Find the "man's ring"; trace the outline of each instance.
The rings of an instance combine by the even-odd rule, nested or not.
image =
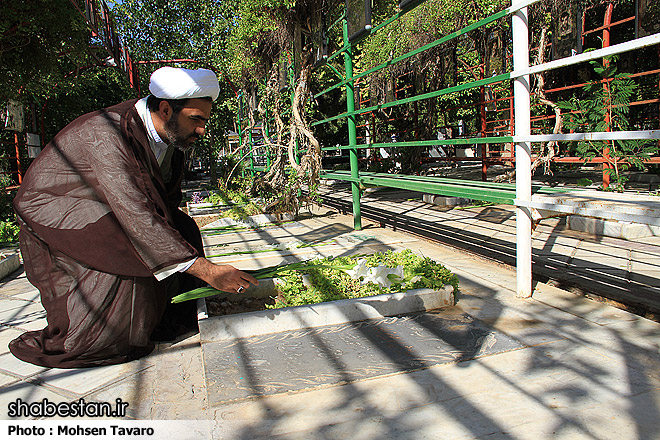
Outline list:
[[[238,290],[237,288],[237,293],[239,293],[239,294],[243,292],[246,289],[242,286],[239,286]]]

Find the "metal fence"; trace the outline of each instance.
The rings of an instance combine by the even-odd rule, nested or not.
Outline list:
[[[346,120],[348,144],[344,145],[324,146],[325,151],[347,151],[350,169],[342,171],[323,170],[321,178],[351,181],[353,201],[354,228],[361,229],[360,186],[366,184],[415,190],[433,194],[452,195],[517,205],[517,253],[518,295],[526,297],[532,292],[531,267],[532,258],[531,251],[532,216],[528,207],[533,192],[552,192],[552,188],[532,187],[531,165],[533,156],[533,146],[553,141],[574,143],[579,141],[652,140],[660,139],[658,121],[651,121],[651,129],[555,134],[542,131],[542,124],[532,131],[532,120],[549,119],[533,115],[530,82],[534,75],[578,66],[591,61],[653,47],[660,47],[660,33],[643,36],[637,33],[623,41],[594,50],[578,53],[530,66],[529,19],[528,8],[540,0],[514,0],[512,6],[391,60],[364,71],[354,72],[353,50],[356,44],[350,41],[346,13],[341,20],[343,31],[343,47],[327,57],[326,67],[334,70],[342,80],[314,95],[314,100],[337,89],[346,88],[346,111],[326,117],[311,124],[316,130],[333,121]],[[365,106],[358,86],[375,73],[429,50],[456,41],[469,33],[503,20],[511,31],[510,37],[503,41],[508,62],[502,63],[502,71],[489,76],[482,64],[480,77],[419,94],[407,93],[401,99],[395,92],[393,98],[383,102],[371,102]],[[381,140],[357,131],[369,129],[369,117],[376,112],[423,102],[469,90],[476,91],[477,100],[471,104],[483,116],[487,106],[501,101],[506,103],[504,111],[512,112],[502,130],[488,129],[483,117],[476,133],[472,136],[464,132],[459,136],[440,136],[436,139]],[[490,145],[508,146],[513,155],[508,160],[515,163],[516,185],[437,178],[438,177],[366,172],[359,170],[359,152],[402,147],[471,147],[482,156],[474,159],[482,162],[484,181]],[[407,8],[371,28],[369,38],[411,11]],[[513,93],[499,98],[493,94],[493,88],[504,83]],[[341,73],[328,62],[344,56],[344,73]],[[251,161],[253,171],[258,168],[253,157]],[[268,158],[262,158],[259,162],[269,165]],[[657,95],[651,104],[660,102]],[[501,160],[501,155],[492,161]],[[583,39],[583,29],[579,35]]]

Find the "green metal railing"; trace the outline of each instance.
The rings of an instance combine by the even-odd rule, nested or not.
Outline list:
[[[334,24],[342,23],[343,46],[326,59],[325,68],[331,68],[338,76],[341,81],[312,96],[316,99],[342,87],[346,88],[346,111],[311,123],[314,128],[333,121],[346,120],[348,133],[348,145],[321,147],[325,151],[347,150],[349,154],[350,173],[323,170],[321,178],[343,180],[351,183],[354,224],[356,230],[361,229],[361,212],[360,203],[361,185],[375,185],[419,191],[430,193],[464,197],[493,202],[512,204],[515,197],[515,185],[495,185],[488,183],[456,180],[452,181],[428,177],[396,175],[379,175],[375,173],[358,172],[358,150],[399,147],[419,147],[445,145],[452,146],[461,146],[500,143],[514,143],[514,136],[499,136],[388,142],[373,142],[358,144],[357,137],[357,119],[364,114],[448,95],[463,91],[482,88],[489,85],[512,79],[511,73],[506,73],[460,84],[438,90],[355,110],[354,84],[359,80],[431,49],[450,42],[478,29],[507,17],[516,11],[539,0],[525,0],[485,18],[393,59],[357,74],[353,73],[353,50],[354,44],[349,41],[347,21],[345,15]],[[374,27],[367,38],[382,30],[415,8],[411,8],[397,13]],[[330,62],[342,55],[344,56],[345,75],[341,74]],[[256,168],[252,162],[251,169],[267,170],[269,166]],[[536,188],[537,191],[557,191],[550,189]],[[420,0],[414,7],[424,4],[425,0]],[[269,121],[264,121],[267,127]]]
[[[465,139],[457,139],[387,142],[371,142],[358,145],[356,132],[357,118],[361,115],[393,107],[405,105],[482,87],[510,79],[509,73],[456,85],[438,90],[355,110],[354,87],[356,81],[436,47],[448,43],[480,28],[508,16],[515,9],[509,8],[494,14],[384,63],[357,74],[353,74],[352,51],[353,45],[348,41],[346,20],[344,20],[343,48],[328,57],[328,62],[340,54],[344,55],[346,75],[341,81],[314,95],[315,99],[342,87],[346,87],[346,112],[314,122],[310,125],[316,127],[337,120],[346,120],[348,128],[348,145],[325,147],[321,150],[349,150],[350,173],[323,171],[322,178],[343,180],[351,182],[353,205],[354,229],[361,229],[360,200],[360,185],[377,185],[425,192],[435,194],[451,195],[495,202],[512,204],[515,197],[515,187],[510,185],[505,187],[494,188],[488,184],[475,186],[474,183],[441,181],[433,178],[397,175],[382,175],[358,171],[358,149],[366,149],[447,145],[475,145],[489,143],[510,143],[514,141],[511,136],[485,137]],[[374,27],[371,32],[370,36],[382,30],[413,9],[409,9],[398,13]],[[421,0],[416,6],[425,2]],[[526,1],[522,6],[532,2]]]

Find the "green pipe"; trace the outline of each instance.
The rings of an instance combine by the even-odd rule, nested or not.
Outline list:
[[[344,8],[344,11],[341,17],[340,17],[336,20],[331,25],[327,27],[327,30],[329,30],[333,28],[337,25],[343,23],[343,22],[346,18],[346,11]]]
[[[349,145],[354,146],[349,151],[349,157],[351,177],[355,179],[359,179],[357,148],[356,149],[357,141],[356,124],[354,112],[355,112],[354,82],[351,81],[346,84],[346,89],[347,111],[350,115],[347,120],[349,140]],[[353,208],[354,230],[362,230],[361,218],[360,193],[359,182],[353,181],[351,185],[353,204]],[[343,23],[343,35],[344,45],[349,47],[344,53],[346,77],[349,78],[353,76],[352,48],[348,38],[348,24],[346,19]]]
[[[441,194],[447,196],[460,197],[498,203],[513,205],[513,200],[516,196],[514,191],[492,188],[467,187],[460,184],[444,184],[436,183],[394,179],[387,177],[379,177],[361,176],[360,181],[366,184],[390,187],[433,194]]]
[[[403,141],[397,142],[360,144],[356,146],[359,148],[372,149],[379,148],[402,147],[434,146],[437,145],[469,145],[480,144],[503,143],[510,143],[514,141],[512,136],[498,136],[494,137],[478,137],[470,138],[448,139],[435,140],[415,141]],[[338,150],[354,148],[354,146],[346,145],[342,146],[322,147],[322,150]]]
[[[252,135],[253,131],[253,127],[250,127],[249,136],[249,144],[248,148],[249,148],[250,170],[251,177],[254,178],[255,174],[254,166],[253,147],[253,139]]]
[[[345,45],[334,53],[335,54],[330,55],[326,60],[326,62],[328,62],[341,55],[346,53],[345,52],[349,49],[349,47]]]
[[[341,174],[337,172],[329,171],[325,171],[325,170],[320,173],[320,174],[322,178],[326,179],[330,179],[347,181],[357,183],[359,184],[360,179],[351,177],[349,174]]]
[[[512,183],[479,181],[439,177],[435,176],[419,176],[369,172],[361,171],[359,181],[363,181],[367,178],[380,178],[398,181],[411,181],[446,184],[457,185],[461,185],[468,188],[482,188],[504,190],[515,193],[515,184]],[[322,170],[322,175],[325,177],[340,180],[352,181],[349,172],[340,170],[336,171]],[[541,193],[545,194],[562,193],[566,192],[566,188],[556,187],[551,187],[539,185],[532,185],[533,193]]]
[[[365,179],[392,179],[400,181],[446,184],[453,185],[457,185],[464,181],[464,186],[471,187],[492,189],[505,190],[515,192],[515,184],[502,182],[493,182],[475,181],[459,179],[446,178],[434,176],[419,176],[396,174],[367,172],[363,171],[360,175],[360,181],[365,181]],[[334,171],[335,176],[340,179],[343,173],[345,181],[348,176],[346,171]]]
[[[359,74],[354,77],[349,78],[326,89],[314,95],[314,99],[338,87],[342,86],[349,81],[357,80],[379,70],[390,66],[420,53],[466,34],[480,27],[504,17],[510,14],[509,9],[505,9],[494,14],[479,21],[469,25],[462,29],[451,33],[439,39],[386,62],[376,66]],[[400,16],[396,15],[376,27],[370,32],[370,36],[374,34],[376,30],[380,29],[385,25],[390,23]],[[328,60],[335,57],[334,53]]]
[[[345,171],[329,171],[325,170],[321,172],[321,178],[349,181],[358,184],[396,188],[433,194],[466,198],[502,204],[513,204],[516,192],[515,184],[475,181],[427,176],[392,175],[384,173],[362,172],[357,180]],[[533,185],[531,193],[546,194],[563,193],[566,189]]]
[[[327,63],[323,66],[326,66],[333,70],[343,83],[344,78],[338,70],[338,69],[333,66],[332,64]]]
[[[389,102],[369,107],[357,111],[347,112],[309,124],[313,126],[333,121],[339,119],[382,109],[404,104],[437,97],[455,92],[462,91],[511,79],[511,73],[505,73],[499,75],[458,85],[456,86],[403,99]]]
[[[414,9],[414,8],[425,2],[427,0],[420,0],[419,3],[410,8],[400,11],[393,16],[376,26],[370,31],[370,35],[373,35],[374,33],[400,18],[400,17]],[[350,47],[347,40],[344,41],[344,46],[336,51],[327,58],[326,62],[330,61],[349,50]],[[336,87],[339,87],[347,83],[343,82],[314,96],[315,98],[323,94]],[[345,14],[328,28],[329,29],[333,27],[341,20],[345,21],[346,17],[346,12],[343,13]],[[365,76],[362,73],[361,76]]]

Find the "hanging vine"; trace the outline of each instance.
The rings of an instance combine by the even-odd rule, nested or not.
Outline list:
[[[554,102],[548,99],[545,93],[545,78],[543,74],[538,74],[536,85],[534,92],[541,103],[545,104],[551,108],[555,114],[555,124],[553,130],[553,134],[557,134],[561,132],[562,126],[562,117],[560,107]],[[544,168],[544,174],[549,175],[553,175],[550,166],[556,154],[557,141],[549,141],[543,147],[540,153],[531,165],[531,169],[532,175],[538,166],[542,164]],[[544,56],[547,34],[547,28],[542,28],[536,60],[537,65],[545,63]]]
[[[283,137],[285,126],[281,116],[279,101],[280,101],[279,91],[280,87],[277,65],[276,63],[271,69],[270,75],[266,85],[264,96],[260,101],[258,107],[258,111],[263,120],[267,120],[269,116],[268,110],[269,108],[275,121],[276,131],[275,135],[276,143],[266,130],[266,125],[262,123],[262,135],[268,150],[268,153],[273,160],[269,169],[259,183],[268,189],[281,187],[285,183],[286,179],[284,150]]]
[[[259,89],[258,99],[248,100],[248,110],[249,126],[242,141],[242,152],[248,148],[250,130],[259,126],[269,161],[269,170],[255,177],[254,189],[267,200],[265,212],[299,212],[300,208],[314,201],[321,168],[321,147],[309,124],[307,115],[310,92],[309,87],[311,67],[311,36],[313,31],[311,23],[321,14],[326,2],[275,0],[265,4],[247,3],[242,5],[242,27],[233,38],[233,57],[236,63],[232,71],[243,88]],[[282,60],[288,77],[290,65],[296,79],[290,88],[287,80],[281,77]],[[245,160],[249,156],[249,152],[240,159]],[[255,115],[261,120],[256,122]]]
[[[262,126],[264,141],[273,160],[269,170],[257,180],[256,184],[259,189],[273,195],[273,200],[266,205],[266,212],[293,212],[297,215],[301,207],[315,201],[315,192],[318,185],[321,166],[321,148],[308,123],[305,111],[305,104],[309,95],[308,83],[311,66],[307,65],[302,68],[296,83],[291,110],[291,116],[287,130],[281,116],[279,90],[276,71],[271,73],[264,96],[260,101],[258,109],[264,121],[270,112],[274,116],[276,128],[275,142],[269,137]]]

